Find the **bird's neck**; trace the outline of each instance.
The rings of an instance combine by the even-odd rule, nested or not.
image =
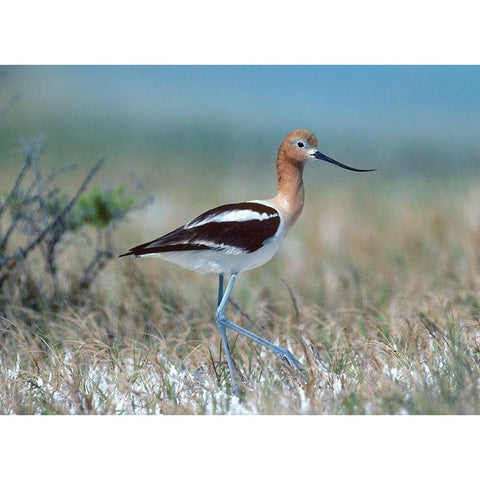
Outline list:
[[[302,211],[304,203],[304,188],[302,175],[303,173],[303,163],[293,163],[283,160],[280,155],[277,161],[278,191],[274,201],[282,211],[285,218],[287,230],[293,225],[300,215]]]

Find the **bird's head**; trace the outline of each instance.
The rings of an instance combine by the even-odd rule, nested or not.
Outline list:
[[[318,143],[316,136],[308,130],[304,129],[298,129],[290,133],[286,136],[279,149],[278,159],[292,163],[301,168],[306,163],[313,160],[322,160],[352,171],[361,172],[366,172],[373,171],[376,169],[357,169],[343,164],[325,155],[319,151],[317,147]]]

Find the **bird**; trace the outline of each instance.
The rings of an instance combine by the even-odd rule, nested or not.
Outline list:
[[[262,345],[275,353],[292,368],[305,376],[305,369],[298,359],[287,349],[280,347],[228,320],[225,314],[225,310],[236,279],[240,273],[259,267],[267,262],[274,256],[288,232],[298,219],[302,212],[305,198],[303,178],[303,171],[306,164],[316,160],[324,161],[354,172],[369,172],[377,169],[357,169],[341,163],[318,151],[318,138],[308,129],[297,129],[286,135],[278,150],[276,165],[278,188],[277,194],[273,198],[266,200],[251,200],[246,202],[225,204],[211,209],[199,215],[184,225],[158,238],[136,246],[120,256],[149,257],[157,257],[202,274],[213,273],[218,275],[218,297],[215,318],[222,342],[230,373],[232,391],[235,396],[240,397],[238,376],[227,338],[227,329],[234,331]],[[224,291],[224,278],[227,274],[229,279]]]

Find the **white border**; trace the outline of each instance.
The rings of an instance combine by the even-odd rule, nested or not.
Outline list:
[[[7,64],[234,64],[437,64],[452,64],[479,63],[478,34],[477,2],[462,0],[450,2],[407,0],[401,2],[337,0],[298,1],[294,2],[247,0],[240,2],[179,0],[174,2],[165,2],[140,0],[134,3],[120,0],[87,0],[80,2],[17,0],[2,4],[2,18],[0,26],[1,62]]]
[[[36,478],[151,478],[223,478],[234,479],[257,478],[293,479],[308,478],[362,478],[375,479],[436,478],[470,478],[478,469],[476,433],[479,426],[478,417],[399,417],[295,416],[231,417],[208,416],[186,417],[179,416],[161,417],[78,417],[5,417],[0,419],[1,429],[2,475],[6,478],[17,478],[30,475]]]

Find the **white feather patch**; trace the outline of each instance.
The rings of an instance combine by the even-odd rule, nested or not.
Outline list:
[[[244,249],[226,244],[222,243],[218,243],[206,241],[201,241],[196,244],[204,245],[210,248],[216,249],[220,249],[223,253],[236,255],[243,254],[247,253]]]
[[[219,214],[210,216],[198,222],[191,222],[185,225],[186,229],[196,227],[210,223],[215,222],[215,223],[228,222],[243,222],[255,220],[259,220],[261,221],[266,220],[270,218],[278,216],[277,212],[273,214],[262,213],[251,210],[241,209],[243,210],[234,210],[223,212]]]

